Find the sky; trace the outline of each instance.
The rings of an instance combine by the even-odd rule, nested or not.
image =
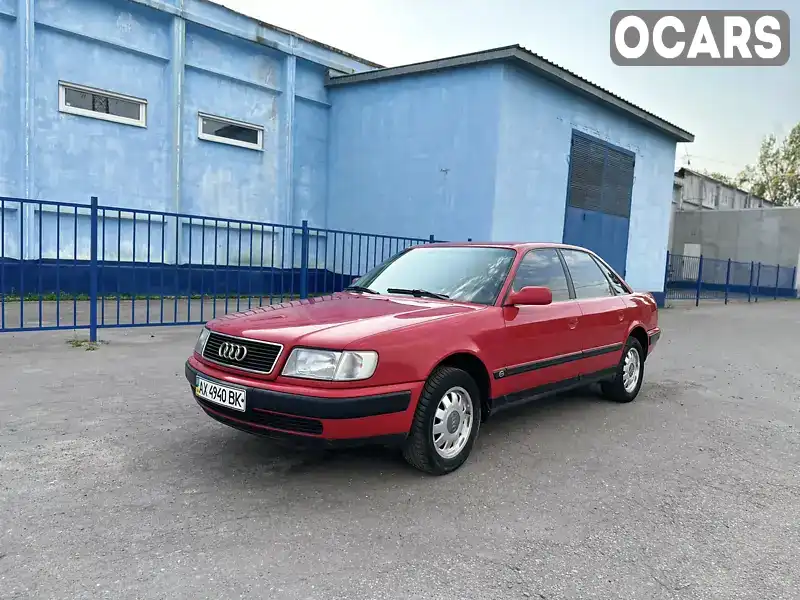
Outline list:
[[[756,161],[762,139],[771,132],[782,139],[800,119],[800,57],[792,57],[783,67],[623,67],[614,65],[609,55],[610,17],[617,9],[729,9],[732,2],[701,0],[627,0],[492,0],[213,0],[236,10],[389,67],[517,43],[696,135],[693,143],[677,145],[676,168],[682,166],[734,175],[745,166]],[[772,0],[768,6],[757,0],[738,0],[735,9],[783,9],[792,20],[791,37],[800,41],[800,2],[796,0]]]

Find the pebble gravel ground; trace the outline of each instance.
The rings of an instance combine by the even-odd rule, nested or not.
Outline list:
[[[646,367],[646,382],[636,403],[616,406],[588,392],[545,401],[500,416],[485,425],[470,461],[458,472],[440,479],[421,475],[388,451],[362,450],[322,454],[294,453],[211,421],[193,404],[182,366],[198,332],[196,327],[101,331],[105,343],[89,351],[68,332],[0,335],[0,598],[5,599],[379,599],[710,599],[797,599],[800,595],[800,350],[800,303],[780,302],[674,307],[661,312],[664,337]]]

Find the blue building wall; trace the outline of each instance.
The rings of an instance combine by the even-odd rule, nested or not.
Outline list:
[[[21,186],[20,175],[22,170],[24,151],[24,136],[22,132],[21,113],[22,103],[18,91],[22,85],[21,66],[18,58],[23,41],[16,28],[16,0],[0,0],[0,116],[0,188],[0,195],[6,190],[18,190]],[[12,207],[0,204],[0,222],[4,230],[6,224],[18,231],[18,211],[11,210]],[[10,255],[18,254],[18,241],[3,230],[0,234],[0,250],[3,254]]]
[[[419,235],[419,231],[433,233],[439,239],[490,238],[498,147],[497,131],[503,71],[500,64],[442,72],[434,76],[420,75],[331,88],[331,142],[328,220],[332,227],[355,227],[361,230],[396,235]]]
[[[570,131],[576,128],[636,152],[637,159],[628,254],[628,279],[639,289],[661,289],[675,143],[609,109],[501,63],[361,84],[325,87],[326,71],[360,72],[375,66],[264,24],[204,0],[0,0],[0,195],[84,204],[97,195],[102,204],[129,209],[100,214],[101,260],[259,266],[298,264],[299,231],[223,220],[311,225],[310,267],[338,265],[336,272],[354,274],[373,266],[387,251],[366,238],[322,231],[326,228],[419,238],[433,233],[438,239],[535,239],[559,241],[563,232]],[[2,248],[4,258],[88,260],[90,223],[88,208],[57,213],[55,207],[4,202]],[[59,112],[59,80],[147,99],[147,128],[143,128]],[[199,139],[197,114],[201,112],[262,126],[263,150],[252,150]],[[211,220],[141,215],[137,220],[131,209],[209,216]]]
[[[305,218],[314,226],[325,227],[328,165],[328,101],[324,82],[327,69],[345,73],[364,71],[374,66],[202,0],[0,0],[0,196],[86,204],[94,194],[105,205],[263,222],[298,224]],[[134,224],[132,213],[108,214],[101,225],[108,259],[146,261],[149,248],[160,257],[163,232],[166,262],[207,261],[200,239],[214,223],[160,222]],[[78,232],[59,226],[52,207],[25,207],[7,201],[4,213],[4,256],[20,258],[20,237],[25,258],[38,258],[41,228],[41,257],[88,258],[89,211],[77,211]],[[147,128],[143,128],[59,112],[59,81],[130,95],[147,100]],[[235,119],[264,127],[263,152],[198,139],[198,112]],[[254,260],[251,252],[239,256],[230,245],[216,246],[223,259],[235,265]],[[62,228],[56,245],[55,228]],[[189,257],[189,239],[195,242]],[[272,255],[254,259],[272,261]]]
[[[16,93],[19,89],[21,81],[19,56],[20,38],[16,31],[16,11],[15,0],[0,0],[0,114],[7,125],[0,125],[0,190],[19,190],[19,176],[21,168],[22,136],[20,130],[20,96]]]
[[[427,228],[441,239],[527,240],[561,242],[563,237],[572,129],[576,129],[635,152],[636,160],[626,277],[638,290],[659,291],[663,288],[673,170],[676,142],[620,113],[512,66],[501,63],[332,87],[329,222],[397,236]]]
[[[492,239],[526,239],[561,243],[564,229],[571,136],[574,129],[633,152],[636,157],[627,252],[626,278],[637,290],[660,291],[663,287],[670,214],[674,162],[676,142],[652,128],[647,127],[618,112],[571,92],[560,86],[509,65],[503,68],[502,109],[499,127],[499,148],[496,189],[492,222]]]
[[[281,127],[281,97],[283,58],[279,53],[266,48],[256,54],[252,52],[251,43],[191,23],[186,26],[186,63],[183,92],[182,131],[182,178],[180,212],[266,221],[284,222],[288,198],[280,193],[280,166],[284,148]],[[203,140],[198,137],[198,112],[234,119],[264,127],[264,152]]]
[[[326,219],[328,170],[329,124],[330,106],[324,80],[325,72],[323,68],[308,61],[298,60],[296,72],[296,88],[298,92],[294,109],[292,191],[293,195],[292,210],[287,222],[301,222],[306,218],[311,226],[324,227],[327,223]]]
[[[127,25],[115,28],[120,34],[120,41],[138,49],[139,53],[100,43],[95,38],[109,34],[108,24],[116,19],[114,4],[91,0],[71,3],[40,3],[37,7],[33,70],[34,101],[33,105],[32,198],[86,203],[92,194],[103,198],[106,203],[131,207],[163,210],[171,203],[171,132],[169,48],[169,21],[164,14],[132,4],[129,16],[118,18]],[[59,112],[59,81],[85,85],[148,99],[147,129]],[[76,25],[67,31],[67,23]],[[147,33],[140,36],[134,34],[139,31]]]

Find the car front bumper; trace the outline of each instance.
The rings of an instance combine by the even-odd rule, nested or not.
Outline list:
[[[199,361],[193,356],[186,361],[185,374],[196,402],[208,416],[228,426],[250,433],[300,445],[328,447],[402,443],[410,428],[416,404],[424,382],[375,388],[337,389],[311,389],[299,386],[295,391],[284,385],[276,385],[269,382],[249,380],[209,366]],[[198,375],[217,384],[246,389],[246,410],[242,413],[199,398],[196,393],[196,379]]]

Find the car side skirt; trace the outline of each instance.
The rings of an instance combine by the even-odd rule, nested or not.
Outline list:
[[[489,413],[493,414],[501,410],[524,404],[587,385],[613,379],[617,371],[617,366],[604,370],[571,378],[502,396],[492,399]]]
[[[573,353],[540,360],[524,364],[507,367],[494,371],[493,376],[495,380],[517,375],[581,360],[595,357],[610,353],[619,352],[625,344],[619,343],[609,345],[590,349]]]

